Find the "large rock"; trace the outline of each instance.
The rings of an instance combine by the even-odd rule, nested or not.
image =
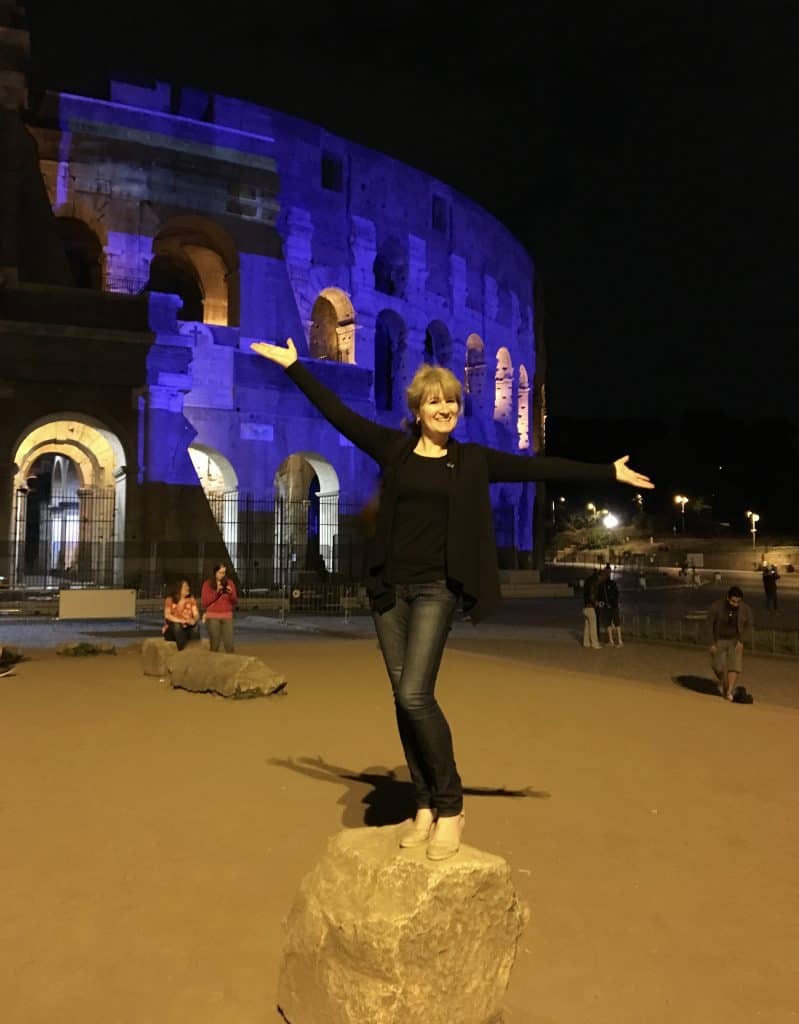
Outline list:
[[[285,690],[287,678],[256,657],[199,651],[184,650],[175,655],[170,666],[170,680],[172,687],[198,692],[213,692],[226,697],[241,698],[264,696]]]
[[[302,882],[286,921],[278,994],[279,1008],[288,1024],[500,1024],[501,1006],[520,938],[530,913],[514,891],[509,865],[501,858],[464,845],[456,856],[443,862],[429,862],[423,849],[399,850],[400,826],[348,830],[333,836],[321,861]]]
[[[163,636],[144,639],[142,646],[142,670],[145,675],[156,676],[163,679],[168,675],[172,661],[177,653],[177,644],[173,641],[166,641]]]

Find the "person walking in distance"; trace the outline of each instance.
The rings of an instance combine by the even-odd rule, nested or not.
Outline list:
[[[777,585],[780,575],[775,564],[772,563],[763,565],[762,578],[765,596],[766,610],[772,612],[778,611],[777,590]]]
[[[598,591],[600,580],[600,574],[598,569],[594,569],[584,582],[583,589],[583,647],[597,649],[601,647],[599,640],[597,614]]]
[[[725,699],[733,701],[733,694],[738,678],[742,671],[744,644],[744,637],[752,632],[753,621],[750,607],[743,602],[743,593],[740,587],[733,586],[728,589],[726,597],[713,602],[709,609],[708,620],[711,641],[710,648],[712,667],[718,681],[721,694]]]
[[[201,593],[201,601],[204,612],[204,621],[208,632],[211,651],[218,652],[221,645],[226,653],[234,653],[233,634],[233,614],[239,600],[235,584],[227,575],[227,566],[223,563],[218,563],[212,567],[211,577],[204,581]]]
[[[400,838],[401,847],[425,846],[429,860],[443,860],[457,853],[464,825],[463,788],[456,764],[451,730],[435,695],[437,677],[456,608],[460,605],[476,625],[500,604],[499,572],[489,491],[491,482],[575,479],[616,480],[633,486],[653,488],[649,479],[628,467],[628,455],[602,466],[556,458],[515,455],[474,443],[460,443],[452,437],[462,410],[462,386],[451,370],[422,364],[405,391],[411,418],[410,430],[397,430],[369,420],[350,409],[300,361],[291,338],[283,345],[254,341],[251,350],[283,367],[290,378],[331,425],[376,462],[381,469],[381,490],[369,549],[366,582],[378,642],[392,688],[399,735],[416,795],[417,816]]]
[[[603,625],[607,632],[609,646],[623,646],[620,612],[619,590],[617,582],[612,578],[612,567],[608,564],[602,569],[597,590],[598,602]]]

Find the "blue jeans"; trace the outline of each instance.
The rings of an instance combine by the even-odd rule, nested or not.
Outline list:
[[[458,815],[462,809],[462,784],[456,768],[451,733],[445,717],[435,698],[435,684],[446,640],[451,629],[457,598],[443,580],[429,583],[395,585],[395,605],[381,614],[373,611],[377,637],[392,686],[399,733],[409,771],[417,794],[417,808],[435,808],[441,817]]]

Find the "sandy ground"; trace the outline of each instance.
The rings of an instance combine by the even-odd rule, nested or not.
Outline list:
[[[298,632],[271,637],[241,632],[238,652],[258,654],[289,678],[286,695],[242,702],[183,692],[141,674],[137,652],[72,660],[41,648],[0,684],[2,781],[0,863],[0,1020],[12,1024],[277,1024],[276,993],[284,916],[301,879],[314,866],[328,837],[340,829],[392,823],[405,817],[410,796],[380,658],[373,639]],[[701,652],[629,645],[622,651],[581,651],[565,633],[508,637],[458,628],[444,659],[438,693],[454,731],[459,766],[466,788],[466,842],[507,858],[519,893],[532,909],[504,1003],[506,1024],[779,1024],[799,1021],[799,920],[797,779],[799,662],[762,662],[756,704],[735,706],[701,691],[707,663]]]

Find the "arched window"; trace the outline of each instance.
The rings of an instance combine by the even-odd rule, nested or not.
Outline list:
[[[478,335],[473,333],[468,336],[466,343],[465,383],[467,396],[466,409],[467,414],[475,414],[482,410],[484,401],[485,389],[485,350],[483,341]]]
[[[239,567],[238,533],[239,509],[238,477],[232,465],[222,454],[202,444],[195,444],[189,447],[189,454],[201,485],[227,549],[232,564],[238,571]]]
[[[103,277],[103,251],[101,242],[93,230],[82,220],[72,217],[56,217],[56,229],[64,249],[72,278],[72,282],[75,287],[84,289],[101,290]]]
[[[375,328],[374,388],[376,409],[384,411],[403,409],[402,389],[408,382],[404,380],[405,372],[405,359],[407,344],[407,332],[405,323],[399,315],[390,310],[383,310],[378,316]]]
[[[428,326],[425,333],[424,346],[424,357],[426,362],[433,363],[442,367],[450,368],[452,357],[453,345],[451,336],[446,324],[439,320],[434,320]]]
[[[374,281],[375,290],[387,295],[399,298],[404,298],[406,293],[408,276],[408,259],[406,250],[397,238],[392,236],[386,240],[379,246],[373,267]]]
[[[201,283],[195,267],[191,261],[180,252],[168,252],[154,256],[150,266],[149,277],[144,290],[178,295],[183,303],[179,313],[181,320],[203,322],[204,316],[203,312],[204,296]]]
[[[503,346],[498,350],[495,375],[494,420],[506,427],[511,428],[513,413],[513,367],[509,350]]]
[[[519,369],[517,404],[517,420],[516,424],[518,437],[518,448],[524,450],[530,449],[530,392],[529,381],[526,367],[522,364]]]
[[[197,216],[175,217],[160,230],[153,241],[153,258],[145,291],[167,291],[180,296],[184,303],[180,316],[184,320],[192,320],[225,326],[237,325],[239,313],[239,267],[238,252],[228,234],[212,221]]]

